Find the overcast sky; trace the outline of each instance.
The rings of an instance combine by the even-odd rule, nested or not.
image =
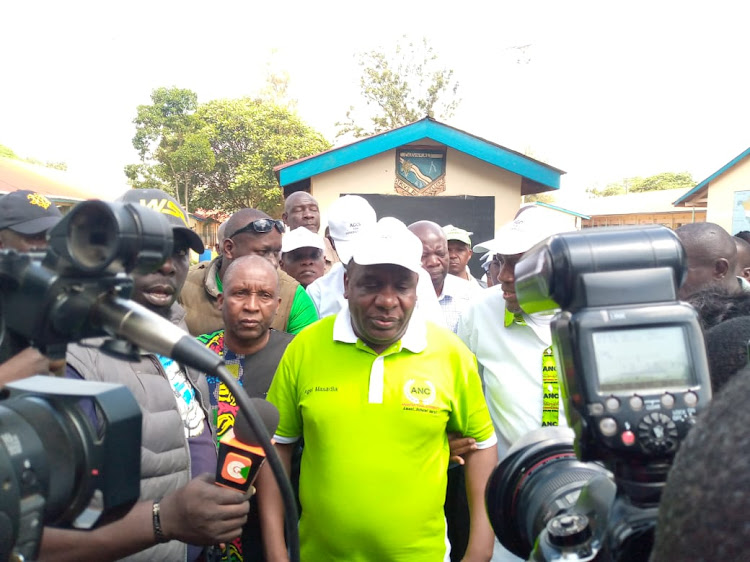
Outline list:
[[[699,182],[750,146],[750,115],[748,111],[750,36],[746,24],[750,9],[741,2],[710,2],[691,7],[685,2],[606,2],[460,1],[413,2],[382,0],[373,3],[329,0],[272,2],[131,0],[126,2],[26,0],[3,5],[0,47],[3,57],[0,93],[0,142],[24,157],[66,162],[71,172],[108,191],[120,191],[126,186],[122,166],[138,161],[131,144],[136,105],[148,103],[151,90],[165,85],[193,89],[201,101],[255,94],[263,85],[268,62],[290,75],[290,87],[302,118],[334,142],[336,120],[342,120],[349,105],[360,105],[356,53],[393,45],[404,33],[416,40],[427,37],[445,66],[454,70],[462,103],[448,124],[518,151],[527,152],[567,172],[562,181],[564,192],[667,171],[688,171]]]

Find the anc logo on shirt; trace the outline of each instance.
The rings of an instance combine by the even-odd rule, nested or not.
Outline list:
[[[434,385],[431,381],[420,379],[408,379],[403,388],[404,395],[413,404],[425,406],[431,405],[436,399],[436,390]]]

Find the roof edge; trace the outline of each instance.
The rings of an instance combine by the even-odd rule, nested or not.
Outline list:
[[[560,177],[564,171],[482,138],[427,117],[413,123],[385,132],[299,160],[277,166],[273,169],[281,186],[285,186],[370,157],[427,138],[532,180],[553,189],[560,189]]]
[[[710,182],[714,180],[734,166],[750,154],[750,146],[748,148],[721,168],[702,181],[672,204],[675,206],[684,203],[694,195],[706,188],[707,189]]]

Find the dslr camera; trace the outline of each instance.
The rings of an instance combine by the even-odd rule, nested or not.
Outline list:
[[[676,293],[686,274],[684,250],[675,234],[663,226],[628,228],[599,228],[553,236],[527,252],[516,266],[516,292],[522,308],[528,313],[557,310],[550,328],[569,428],[545,427],[529,433],[516,442],[492,474],[486,490],[486,503],[491,524],[500,542],[516,555],[529,560],[633,561],[649,560],[659,501],[675,453],[700,412],[710,404],[711,386],[702,332],[694,308],[677,300]]]

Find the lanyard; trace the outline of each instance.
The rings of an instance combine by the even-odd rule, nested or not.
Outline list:
[[[544,350],[542,358],[543,404],[542,419],[542,426],[557,426],[559,421],[560,388],[557,373],[557,367],[551,346]]]
[[[551,345],[544,350],[542,357],[542,384],[543,394],[542,427],[549,426],[558,426],[559,420],[560,387],[557,375],[557,368]],[[506,328],[513,324],[528,326],[521,313],[513,313],[505,309],[504,324]]]

